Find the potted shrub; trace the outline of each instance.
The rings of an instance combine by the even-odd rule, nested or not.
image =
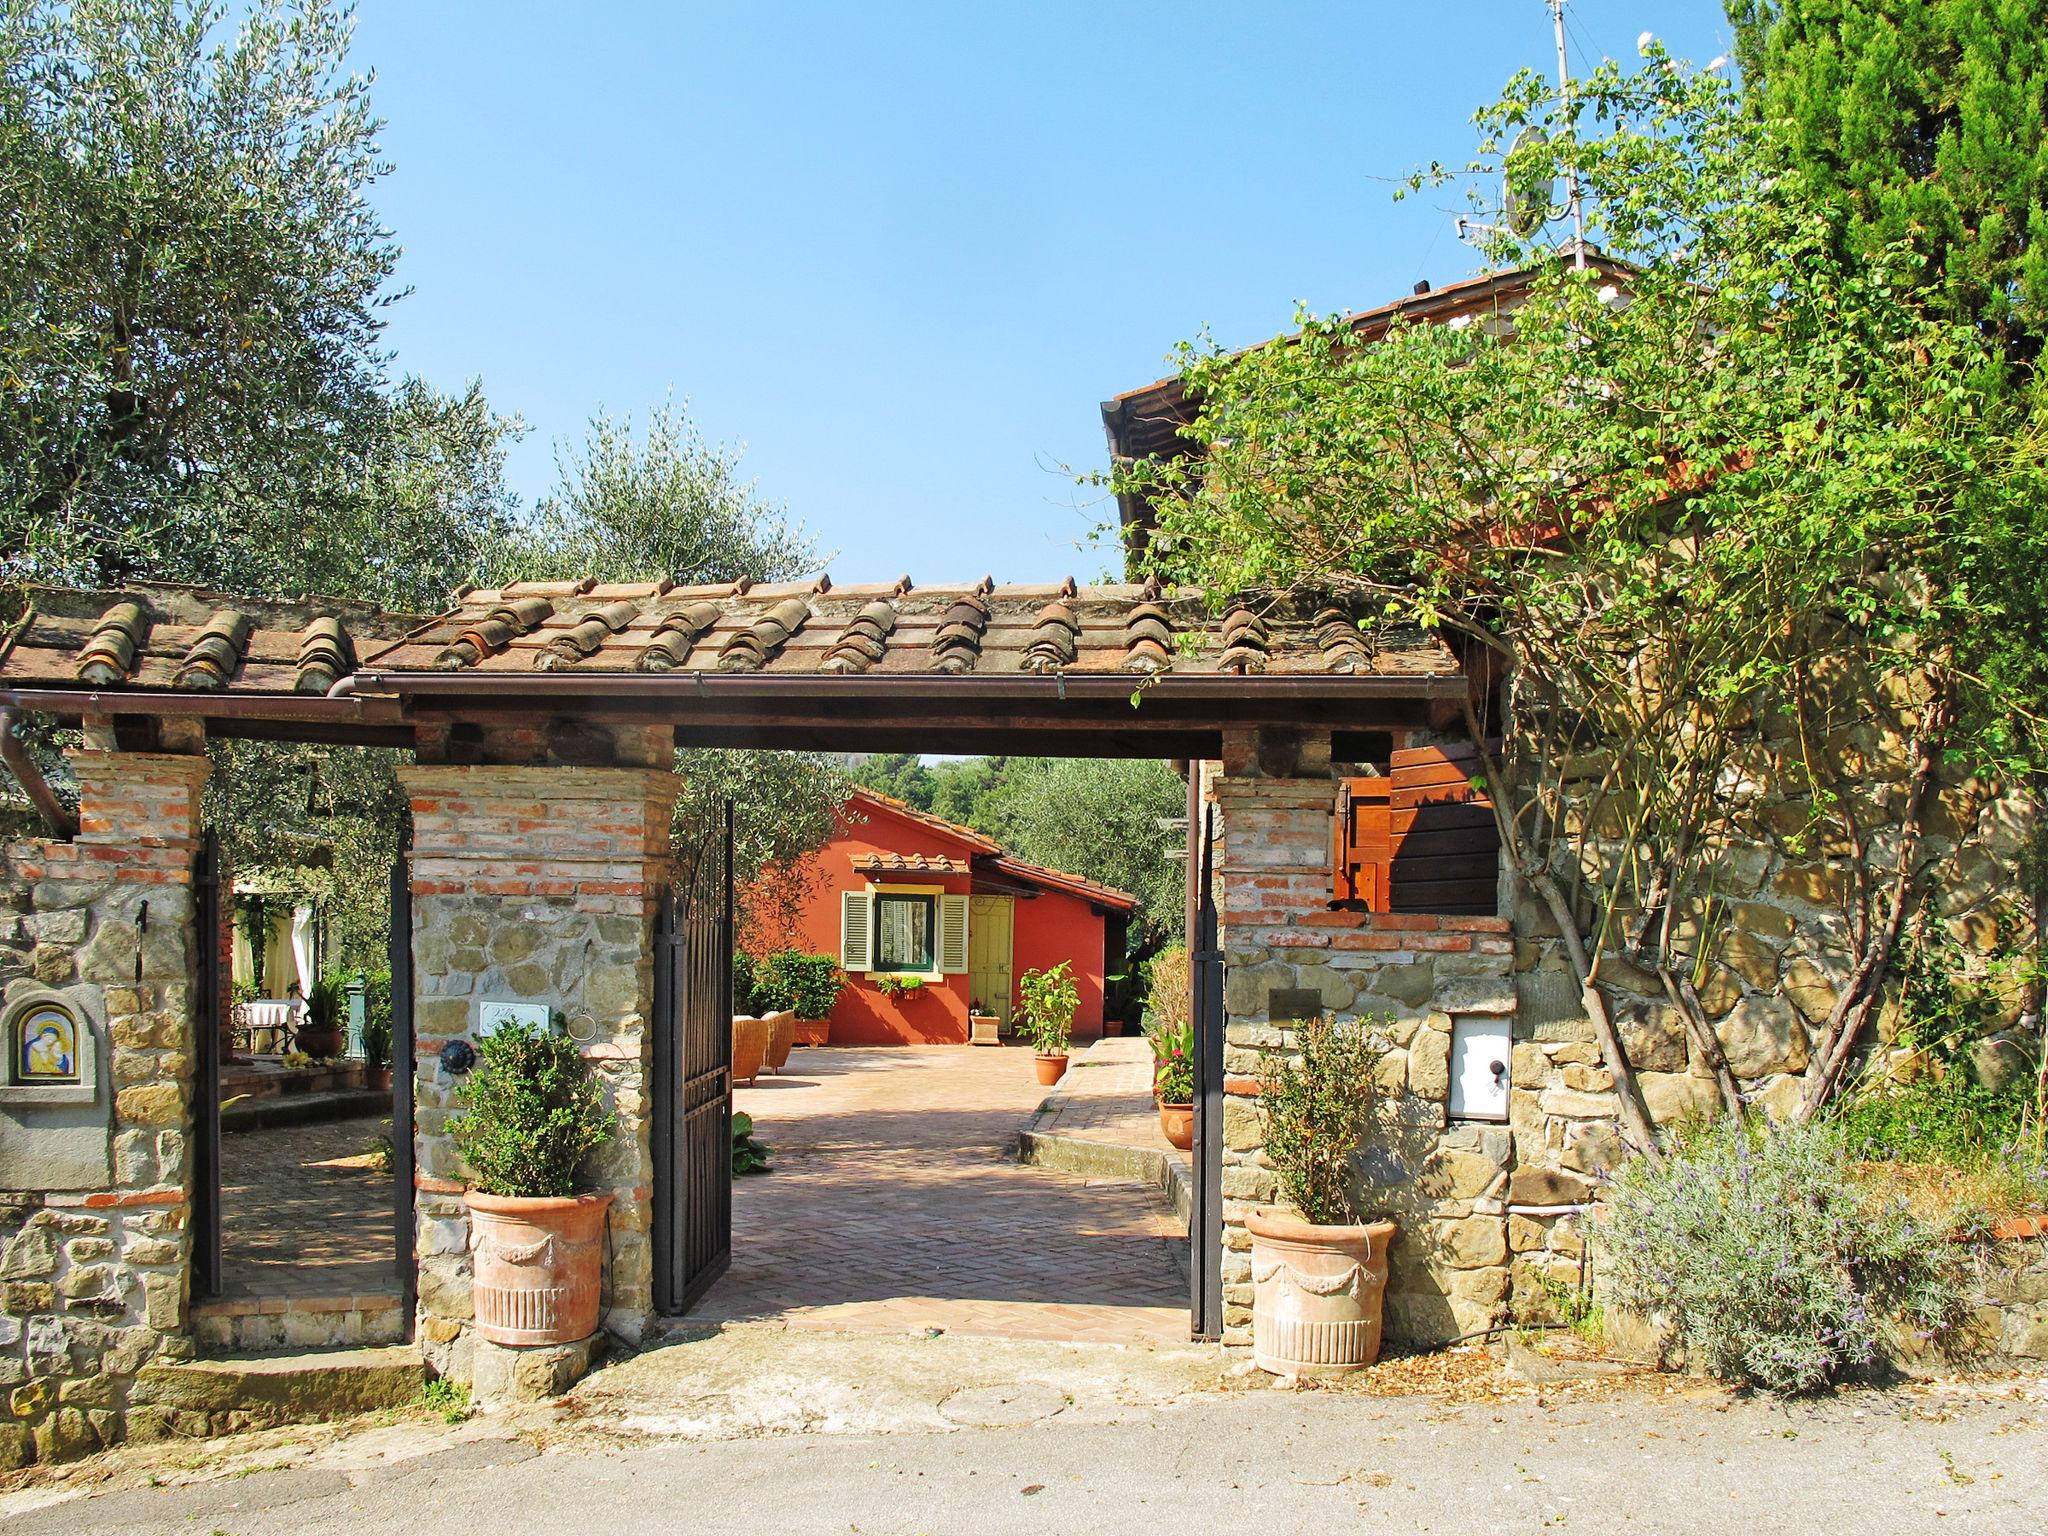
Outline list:
[[[969,1043],[975,1045],[1000,1045],[1000,1017],[977,999],[970,1002],[969,1019],[970,1030]]]
[[[1379,1354],[1388,1251],[1398,1229],[1392,1220],[1359,1221],[1351,1191],[1350,1158],[1368,1129],[1373,1114],[1374,1070],[1380,1053],[1361,1025],[1317,1019],[1297,1028],[1297,1056],[1271,1058],[1262,1076],[1259,1099],[1265,1126],[1265,1146],[1284,1205],[1261,1207],[1248,1216],[1254,1286],[1254,1357],[1260,1367],[1282,1375],[1353,1370],[1371,1364]]]
[[[1155,1091],[1162,1131],[1171,1145],[1183,1151],[1193,1148],[1193,1121],[1194,1063],[1192,1029],[1186,1024],[1160,1020],[1146,1033],[1154,1055]]]
[[[506,1025],[477,1043],[478,1063],[457,1096],[466,1112],[450,1124],[454,1139],[473,1176],[465,1200],[470,1211],[476,1324],[481,1337],[501,1344],[530,1345],[574,1342],[596,1332],[602,1273],[602,1243],[610,1192],[574,1193],[576,1169],[615,1130],[614,1116],[604,1108],[598,1083],[576,1045],[564,1035],[523,1025]]]
[[[1063,961],[1052,967],[1025,971],[1019,979],[1019,1010],[1025,1031],[1034,1048],[1034,1064],[1039,1083],[1049,1086],[1057,1084],[1067,1068],[1072,1025],[1079,999],[1078,988],[1071,975],[1069,963]]]
[[[754,1011],[764,1014],[787,1010],[795,1015],[794,1044],[823,1045],[828,1041],[830,1015],[845,983],[834,956],[782,949],[765,957],[757,964]]]
[[[365,975],[362,1040],[364,1053],[366,1085],[373,1090],[388,1091],[392,1088],[393,1017],[391,999],[391,978],[387,972]]]
[[[296,1043],[299,1050],[318,1060],[331,1060],[341,1054],[344,1041],[342,1022],[345,996],[343,980],[338,976],[331,975],[316,980],[304,1001],[304,1021],[298,1031]]]

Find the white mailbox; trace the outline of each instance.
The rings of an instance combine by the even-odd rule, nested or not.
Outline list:
[[[1502,1121],[1507,1120],[1512,1038],[1510,1017],[1471,1015],[1452,1018],[1449,1113],[1451,1119]]]

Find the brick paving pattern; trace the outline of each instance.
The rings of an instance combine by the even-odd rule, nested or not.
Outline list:
[[[222,1136],[223,1290],[222,1303],[285,1299],[295,1309],[347,1310],[340,1304],[368,1298],[395,1304],[400,1290],[393,1263],[393,1187],[391,1173],[375,1166],[369,1156],[391,1129],[387,1116],[236,1133]]]
[[[800,1048],[784,1075],[738,1091],[737,1108],[755,1117],[756,1135],[774,1149],[775,1172],[736,1182],[732,1269],[695,1309],[694,1317],[845,1331],[943,1330],[954,1333],[1057,1340],[1117,1342],[1185,1341],[1187,1328],[1186,1232],[1143,1183],[1085,1179],[1015,1163],[1016,1135],[1044,1098],[1027,1052],[1011,1047]]]
[[[1035,1133],[1120,1146],[1151,1149],[1189,1164],[1190,1153],[1173,1148],[1162,1132],[1152,1091],[1153,1059],[1149,1042],[1138,1037],[1109,1037],[1076,1055],[1066,1075],[1030,1118],[1029,1129]]]

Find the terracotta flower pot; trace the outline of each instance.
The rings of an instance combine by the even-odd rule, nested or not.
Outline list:
[[[1050,1086],[1058,1083],[1066,1071],[1069,1058],[1066,1053],[1034,1053],[1034,1065],[1038,1082],[1042,1085]]]
[[[306,1029],[299,1033],[296,1040],[296,1048],[317,1060],[329,1060],[339,1056],[343,1047],[343,1035],[339,1029]]]
[[[795,1044],[807,1046],[822,1046],[827,1044],[829,1036],[829,1019],[806,1020],[799,1018],[796,1022]]]
[[[1193,1112],[1191,1104],[1173,1104],[1162,1102],[1158,1106],[1161,1129],[1170,1144],[1177,1149],[1185,1151],[1192,1149],[1194,1135]]]
[[[387,1066],[366,1068],[366,1086],[373,1091],[388,1092],[393,1088],[393,1069]]]
[[[765,1062],[767,1069],[779,1074],[783,1071],[795,1042],[797,1021],[793,1012],[785,1010],[769,1014],[767,1018],[770,1030]]]
[[[732,1020],[732,1081],[736,1084],[744,1082],[751,1086],[757,1078],[766,1060],[770,1037],[769,1020],[740,1015]]]
[[[473,1294],[477,1331],[486,1340],[507,1345],[538,1345],[576,1342],[595,1333],[598,1324],[605,1218],[613,1196],[608,1192],[553,1198],[499,1197],[472,1191],[464,1196],[471,1215],[470,1245],[474,1272]]]
[[[1252,1241],[1254,1359],[1258,1367],[1287,1376],[1356,1370],[1375,1362],[1380,1350],[1388,1249],[1398,1230],[1394,1222],[1384,1220],[1361,1225],[1317,1225],[1281,1208],[1264,1207],[1245,1218]]]

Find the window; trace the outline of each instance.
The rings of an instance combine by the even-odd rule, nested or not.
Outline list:
[[[879,892],[875,898],[875,969],[884,972],[930,972],[935,969],[934,942],[936,897],[929,894]]]

